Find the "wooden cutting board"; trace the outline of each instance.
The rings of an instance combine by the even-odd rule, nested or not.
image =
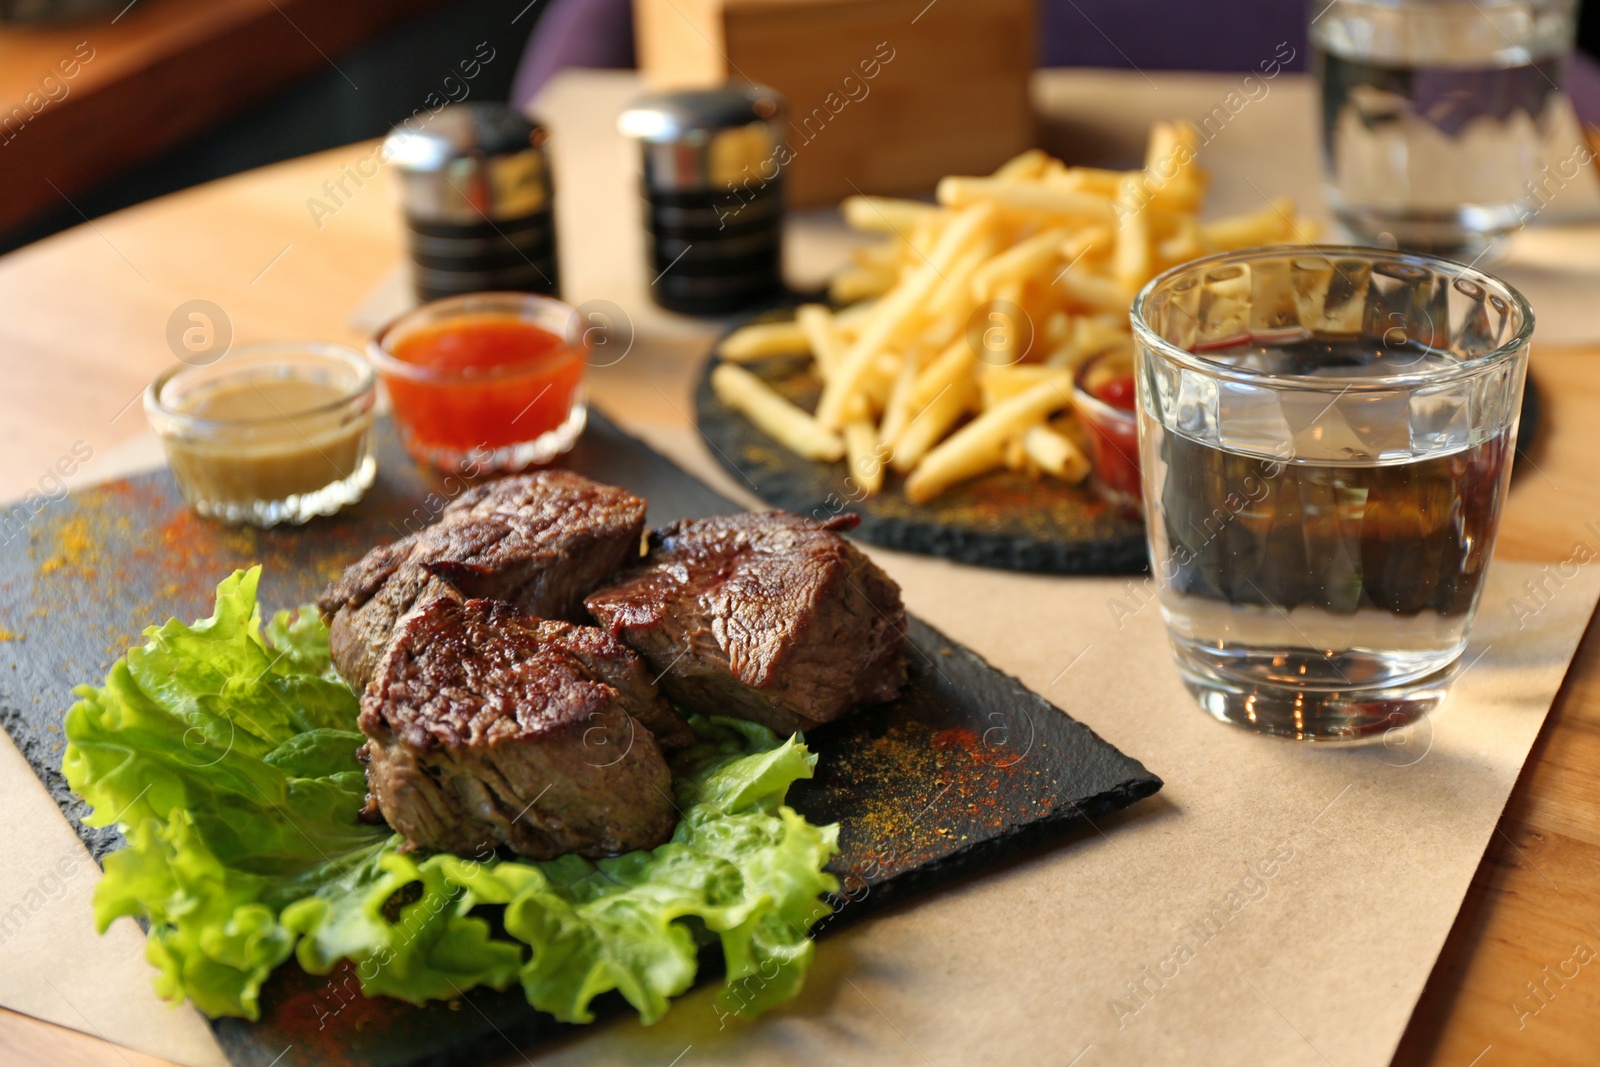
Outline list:
[[[1049,842],[1067,840],[1098,816],[1154,794],[1162,783],[1140,764],[967,649],[913,619],[908,653],[911,681],[900,698],[811,732],[807,741],[820,756],[816,777],[791,791],[791,803],[815,823],[839,822],[841,853],[833,862],[846,903],[816,927],[820,935],[883,906]],[[0,720],[97,859],[121,843],[115,829],[83,827],[84,809],[58,772],[64,744],[60,723],[74,684],[96,683],[147,626],[174,616],[187,620],[209,615],[217,582],[237,568],[262,563],[261,600],[265,609],[305,604],[365,550],[431,522],[460,486],[411,463],[387,422],[378,430],[379,479],[364,501],[336,517],[268,531],[222,526],[190,513],[165,470],[92,488],[41,508],[0,563]],[[364,999],[347,967],[312,977],[291,963],[280,967],[262,992],[262,1020],[221,1019],[213,1024],[224,1051],[239,1066],[477,1064],[574,1030],[527,1006],[519,989],[470,991],[461,1001],[417,1007],[387,998]],[[590,427],[563,465],[646,497],[651,524],[737,510],[737,506],[595,412]],[[614,994],[594,1006],[600,1015],[628,1010]],[[718,960],[703,960],[702,978],[714,980]]]

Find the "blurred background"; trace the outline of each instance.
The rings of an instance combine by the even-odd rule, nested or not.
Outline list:
[[[380,135],[421,109],[464,99],[529,101],[554,74],[567,67],[631,67],[636,61],[631,0],[236,0],[0,0],[0,251],[10,250],[75,224],[171,191],[269,163]],[[1300,0],[1040,0],[1037,11],[1037,65],[1247,71],[1284,41],[1294,50],[1286,69],[1304,68],[1307,8]],[[1600,1],[1588,0],[1580,6],[1579,47],[1568,82],[1579,117],[1592,128],[1600,122]]]

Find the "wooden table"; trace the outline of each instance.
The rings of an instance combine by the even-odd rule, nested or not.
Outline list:
[[[365,188],[319,230],[309,225],[305,199],[371,147],[354,146],[238,176],[156,201],[64,233],[0,260],[0,364],[10,373],[0,401],[0,499],[24,493],[78,440],[96,453],[79,477],[92,477],[116,447],[145,430],[136,400],[145,383],[173,359],[164,338],[169,314],[184,300],[208,298],[227,310],[238,343],[283,338],[361,339],[349,323],[350,312],[390,273],[400,254],[392,204],[386,189]],[[1600,703],[1600,636],[1591,628],[1496,834],[1400,1049],[1396,1062],[1488,1067],[1515,1062],[1588,1067],[1595,1062],[1600,976],[1586,967],[1521,1027],[1512,1004],[1582,941],[1600,950]],[[1594,428],[1600,425],[1600,348],[1536,347],[1532,363],[1544,400],[1545,431],[1511,496],[1501,533],[1501,548],[1511,559],[1565,560],[1580,540],[1600,552],[1600,465],[1594,461]],[[84,1035],[0,1010],[0,1062],[56,1067],[158,1063]],[[692,363],[687,357],[595,376],[596,397],[633,421],[681,421]]]
[[[344,0],[336,5],[309,0],[139,0],[121,11],[61,25],[0,27],[0,144],[6,152],[0,170],[0,233],[208,129],[271,93],[332,64],[335,58],[408,15],[432,5],[437,0]]]

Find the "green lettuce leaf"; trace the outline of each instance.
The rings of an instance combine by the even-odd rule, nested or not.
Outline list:
[[[801,743],[740,720],[694,718],[699,744],[672,757],[679,826],[661,847],[594,862],[573,855],[542,863],[483,856],[401,853],[398,834],[359,821],[367,783],[358,760],[357,699],[331,670],[325,628],[313,609],[278,613],[263,628],[256,601],[257,567],[222,582],[213,616],[187,627],[175,620],[146,631],[147,642],[114,665],[101,688],[80,687],[66,721],[65,776],[92,808],[90,825],[120,825],[128,844],[107,856],[94,904],[100,930],[122,915],[148,920],[147,957],[158,968],[157,991],[171,1000],[188,999],[207,1014],[257,1017],[260,984],[292,954],[307,971],[320,974],[349,959],[366,993],[421,1002],[520,983],[530,1004],[568,1022],[592,1021],[591,1000],[615,989],[650,1023],[694,981],[700,947],[719,942],[727,964],[728,1000],[742,1014],[757,1014],[797,992],[812,959],[811,925],[830,910],[821,898],[839,888],[824,866],[836,849],[837,827],[814,827],[782,802],[792,782],[810,776],[816,760]]]

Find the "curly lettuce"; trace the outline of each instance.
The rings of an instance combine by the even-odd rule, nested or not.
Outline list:
[[[592,999],[615,989],[650,1023],[694,982],[700,947],[719,942],[741,1013],[756,1014],[797,993],[812,959],[811,925],[830,910],[821,898],[839,888],[824,866],[837,849],[837,826],[815,827],[783,803],[791,783],[811,776],[816,759],[803,745],[745,721],[695,718],[700,744],[672,757],[679,826],[663,846],[594,862],[572,855],[551,862],[399,852],[400,836],[359,820],[367,783],[358,761],[357,699],[331,669],[326,630],[313,609],[277,613],[263,629],[256,599],[259,567],[222,581],[212,617],[187,626],[175,620],[146,631],[147,642],[114,665],[101,688],[79,687],[65,722],[64,774],[91,807],[90,825],[120,825],[127,845],[107,855],[93,904],[100,931],[122,915],[148,921],[147,956],[158,970],[157,991],[173,1001],[187,998],[207,1014],[258,1018],[260,985],[292,954],[309,973],[326,973],[342,960],[351,961],[365,993],[421,1002],[519,982],[530,1004],[568,1022],[592,1022]]]

